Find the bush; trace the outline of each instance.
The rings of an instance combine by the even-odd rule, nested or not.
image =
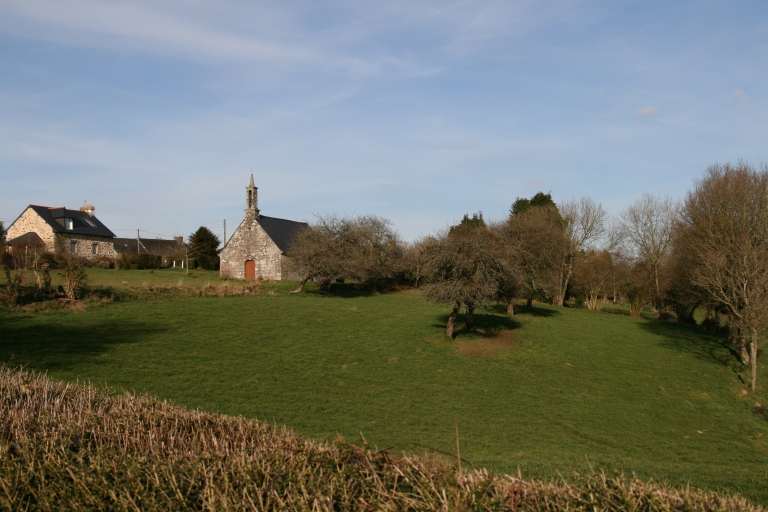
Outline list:
[[[157,269],[162,268],[162,257],[158,255],[138,254],[122,254],[116,259],[115,264],[116,268],[127,270],[130,269]]]

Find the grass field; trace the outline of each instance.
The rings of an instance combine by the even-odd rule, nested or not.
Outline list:
[[[478,330],[486,335],[460,333],[452,343],[441,339],[447,311],[412,292],[385,295],[356,293],[352,286],[339,287],[340,296],[329,297],[314,293],[287,295],[292,283],[265,284],[275,294],[256,297],[192,298],[164,297],[91,306],[84,312],[25,313],[0,307],[0,355],[65,379],[84,379],[152,393],[187,406],[257,418],[286,425],[313,438],[328,439],[339,433],[351,441],[366,439],[381,448],[422,451],[420,444],[455,453],[455,420],[459,427],[462,455],[480,468],[546,478],[599,467],[715,490],[737,491],[759,502],[768,504],[768,422],[750,412],[756,401],[764,403],[767,370],[762,362],[758,396],[744,394],[746,374],[719,340],[696,327],[576,309],[538,306],[534,312],[509,317],[491,309],[477,315]],[[176,285],[181,271],[119,271],[90,269],[91,284],[134,286],[157,279]],[[215,281],[215,276],[195,273],[194,282]]]

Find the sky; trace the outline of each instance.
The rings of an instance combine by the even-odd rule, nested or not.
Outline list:
[[[556,202],[588,196],[616,215],[646,192],[681,199],[710,164],[743,161],[756,165],[768,162],[768,1],[449,1],[324,2],[184,1],[0,0],[0,219],[8,226],[30,204],[79,208],[85,201],[118,237],[188,235],[203,224],[221,236],[225,218],[229,237],[243,217],[246,187],[252,172],[258,189],[261,214],[306,222],[326,214],[383,216],[410,242],[454,223],[466,213],[482,211],[486,218],[503,219],[516,198],[550,191]]]

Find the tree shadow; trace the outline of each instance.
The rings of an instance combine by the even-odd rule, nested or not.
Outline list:
[[[41,369],[53,370],[66,369],[88,360],[95,360],[97,356],[107,353],[112,345],[132,343],[140,343],[146,336],[158,334],[168,329],[161,324],[123,320],[112,320],[96,324],[92,323],[85,325],[63,325],[57,322],[46,322],[30,321],[30,317],[2,315],[2,335],[0,339],[0,362],[13,366],[28,365]]]
[[[738,352],[728,340],[706,331],[700,326],[680,323],[661,321],[653,319],[639,324],[642,329],[649,333],[660,337],[662,346],[685,352],[706,360],[713,361],[736,370],[742,367]]]
[[[467,330],[464,324],[465,320],[465,316],[461,313],[456,319],[454,335],[454,339],[460,336],[475,336],[483,334],[486,335],[492,332],[497,332],[514,330],[520,328],[522,324],[511,316],[494,314],[474,313],[473,330]],[[449,315],[446,314],[437,316],[433,327],[445,330]]]
[[[368,285],[360,283],[337,283],[330,283],[324,290],[319,287],[308,288],[303,291],[308,295],[312,295],[325,297],[346,298],[351,298],[371,296],[378,292]]]
[[[553,308],[545,308],[534,306],[529,311],[525,305],[517,304],[515,306],[515,315],[509,317],[514,319],[514,316],[525,315],[537,317],[551,317],[559,315],[561,312]],[[507,306],[504,304],[494,304],[485,308],[483,308],[498,314],[507,315]]]

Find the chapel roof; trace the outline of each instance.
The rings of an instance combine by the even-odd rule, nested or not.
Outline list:
[[[282,252],[286,252],[290,246],[294,239],[301,229],[308,227],[307,223],[288,220],[260,215],[257,221],[267,234]]]

